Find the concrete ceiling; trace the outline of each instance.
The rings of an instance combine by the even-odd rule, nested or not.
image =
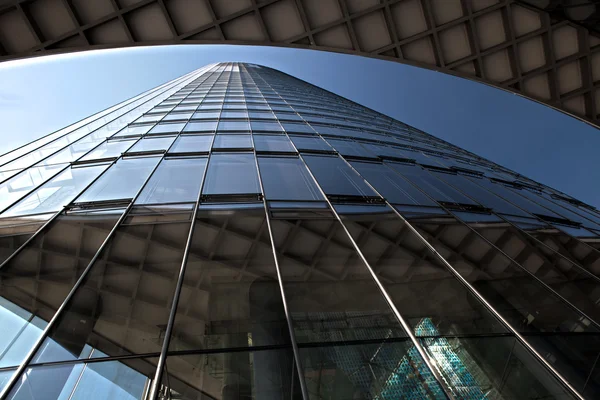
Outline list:
[[[255,44],[318,49],[381,58],[441,71],[491,84],[533,98],[598,125],[600,114],[600,50],[600,36],[597,32],[600,5],[592,0],[442,0],[93,0],[0,0],[0,60],[91,49],[145,45],[199,43]]]

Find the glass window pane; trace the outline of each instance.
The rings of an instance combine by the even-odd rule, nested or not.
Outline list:
[[[176,137],[174,136],[170,137],[145,137],[138,141],[133,147],[128,150],[128,153],[139,152],[155,151],[160,150],[166,150],[170,147]]]
[[[317,136],[299,136],[289,135],[290,139],[291,139],[295,146],[299,151],[306,150],[329,151],[334,151],[324,140]]]
[[[281,125],[275,122],[274,122],[251,121],[251,127],[253,131],[257,131],[278,132],[283,132]]]
[[[170,351],[277,345],[290,344],[287,324],[279,287],[274,259],[266,225],[264,208],[261,204],[254,208],[239,209],[221,208],[219,212],[199,208],[184,277],[184,282],[170,345]]]
[[[387,343],[367,344],[349,344],[342,346],[320,346],[301,348],[299,352],[305,380],[309,393],[314,394],[316,399],[400,399],[441,400],[447,398],[411,342],[405,340]]]
[[[165,114],[160,113],[158,114],[148,114],[144,115],[136,120],[135,122],[137,123],[152,122],[157,122],[161,120],[165,115]]]
[[[324,192],[329,196],[372,196],[379,197],[364,181],[361,177],[354,172],[343,160],[337,157],[330,157],[306,155],[303,157],[309,167]]]
[[[147,133],[153,126],[153,125],[148,124],[150,125],[131,125],[124,128],[112,136],[114,137],[131,136],[142,135]]]
[[[221,120],[219,123],[218,127],[218,131],[250,131],[250,127],[249,122],[245,121],[235,121]]]
[[[280,120],[283,121],[299,122],[303,122],[303,120],[299,115],[295,113],[275,112],[276,117]]]
[[[260,193],[260,188],[255,161],[254,154],[240,153],[229,154],[223,153],[213,153],[210,158],[203,194],[207,195],[228,194],[249,194]]]
[[[597,224],[575,212],[574,207],[565,202],[561,207],[545,195],[541,193],[537,193],[526,188],[517,191],[519,194],[541,205],[547,209],[551,210],[564,217],[572,221],[578,222],[587,227],[594,229],[600,229],[600,225]]]
[[[4,218],[0,219],[0,263],[2,263],[10,256],[46,222],[54,215],[52,214],[39,214],[34,216],[11,218]]]
[[[121,215],[123,211],[114,209],[109,211],[80,213],[72,213],[60,216],[49,225],[47,229],[39,234],[17,255],[0,269],[0,367],[19,365],[34,344],[40,337],[47,324],[63,301],[78,278]]]
[[[316,134],[316,132],[307,124],[301,124],[289,123],[283,122],[282,125],[285,131],[289,133],[305,133]]]
[[[275,119],[275,115],[271,112],[250,112],[249,115],[251,119]]]
[[[164,384],[168,387],[169,399],[184,399],[205,400],[211,399],[234,400],[301,400],[302,396],[294,363],[293,353],[289,347],[284,349],[266,350],[247,352],[236,352],[172,356],[167,357]]]
[[[180,214],[154,215],[155,224],[149,223],[136,224],[132,219],[119,226],[101,255],[97,259],[49,333],[48,337],[35,355],[33,361],[37,363],[80,359],[89,357],[89,346],[97,350],[102,354],[92,354],[91,357],[113,356],[159,352],[162,346],[162,337],[166,325],[190,227],[191,212],[187,211]]]
[[[1,184],[0,185],[0,212],[35,188],[47,179],[58,173],[63,169],[65,165],[53,165],[55,166],[39,167],[30,168],[18,174]]]
[[[270,200],[323,200],[323,196],[301,160],[297,158],[283,158],[259,157],[258,162],[266,198]]]
[[[192,121],[185,126],[184,131],[185,132],[214,132],[216,129],[217,125],[217,121]]]
[[[103,143],[97,147],[80,160],[84,161],[107,158],[118,157],[130,147],[135,143],[135,140],[111,140]]]
[[[179,137],[174,144],[169,150],[170,153],[177,153],[200,152],[208,152],[210,149],[213,141],[214,135],[188,135],[186,134]]]
[[[255,147],[257,151],[285,152],[296,152],[290,141],[286,135],[253,135],[254,143]]]
[[[198,110],[220,110],[222,107],[222,103],[218,102],[203,102],[198,108]]]
[[[441,175],[435,172],[429,173],[419,166],[412,166],[395,163],[385,163],[399,173],[404,177],[409,180],[437,201],[449,203],[477,205],[477,203],[462,194],[450,186],[433,176]]]
[[[193,114],[192,119],[215,120],[220,117],[220,112],[214,112],[207,111],[203,112],[197,112]],[[216,120],[215,123],[216,125]]]
[[[151,172],[159,161],[159,157],[143,157],[145,158],[120,159],[113,165],[89,188],[75,200],[80,203],[86,202],[133,198],[133,197],[145,182]]]
[[[2,214],[1,217],[31,214],[53,212],[59,211],[63,207],[67,205],[88,185],[108,167],[107,163],[102,165],[73,167],[64,171],[39,188]]]
[[[435,175],[441,179],[452,185],[477,201],[484,206],[493,209],[495,212],[521,216],[529,216],[529,214],[523,211],[494,194],[484,189],[472,181],[478,182],[484,179],[472,178],[468,178],[462,175],[440,174]]]
[[[8,398],[12,400],[34,400],[41,399],[78,400],[86,399],[143,400],[149,384],[155,373],[157,359],[134,359],[125,361],[109,361],[94,363],[86,363],[46,366],[38,366],[27,368],[22,379],[11,392]]]
[[[176,113],[174,112],[169,114],[162,120],[165,121],[184,121],[188,120],[192,116],[193,112],[186,112],[182,113],[180,112]],[[173,111],[179,110],[177,108]],[[195,109],[195,108],[196,107],[192,108]]]
[[[526,198],[517,194],[517,192],[506,186],[500,183],[494,183],[487,179],[480,179],[474,182],[487,189],[515,205],[533,214],[549,216],[555,218],[562,218],[560,216],[547,209],[542,207]]]
[[[226,110],[228,111],[222,111],[221,116],[219,117],[224,118],[244,119],[248,118],[248,116],[247,112],[243,111],[230,111]]]
[[[351,164],[379,193],[391,203],[399,204],[437,206],[436,203],[406,180],[382,163],[378,163],[356,162],[352,161]]]
[[[271,224],[288,307],[298,343],[329,342],[371,340],[388,340],[392,338],[402,338],[406,336],[372,277],[366,266],[358,256],[353,245],[337,219],[324,217],[320,219],[286,218],[271,218]]]
[[[198,196],[207,162],[207,158],[186,158],[184,159],[167,159],[163,160],[154,173],[135,202],[137,204],[175,203],[180,202],[193,202],[197,201]]]
[[[213,145],[213,148],[224,149],[252,149],[252,140],[251,135],[239,135],[218,134],[215,138]]]
[[[362,157],[369,157],[372,155],[368,152],[365,149],[356,142],[348,140],[343,140],[333,139],[327,138],[327,142],[337,151],[342,155]]]
[[[186,123],[162,123],[157,125],[148,132],[148,134],[159,134],[174,133],[178,133],[184,128],[185,124]]]
[[[61,164],[64,163],[73,162],[104,141],[104,138],[100,139],[85,141],[81,141],[73,144],[37,164],[38,166],[45,165]]]

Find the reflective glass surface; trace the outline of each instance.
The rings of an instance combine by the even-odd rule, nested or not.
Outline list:
[[[253,135],[254,144],[256,151],[273,152],[295,152],[295,150],[287,136],[283,135]]]
[[[306,150],[331,151],[332,149],[324,140],[319,137],[315,136],[305,136],[289,135],[290,138],[294,144],[294,145],[299,151]]]
[[[216,194],[220,195],[227,194],[243,194],[260,193],[260,188],[254,155],[246,153],[216,153],[211,155],[209,162],[205,185],[204,184],[203,194]]]
[[[570,380],[578,390],[582,390],[600,352],[600,336],[596,325],[591,323],[575,308],[553,292],[524,267],[512,260],[498,248],[487,242],[475,232],[451,216],[443,217],[413,219],[409,220],[418,230],[435,248],[515,329],[524,334],[528,342],[541,353],[556,369],[570,376]],[[495,245],[507,246],[516,239],[506,234],[503,238],[496,236]],[[585,352],[573,350],[585,343]],[[517,260],[526,261],[517,256]]]
[[[150,137],[144,138],[138,141],[133,147],[128,150],[128,152],[144,152],[151,151],[166,150],[170,147],[176,137],[172,136],[170,137]]]
[[[114,164],[91,186],[80,195],[75,201],[80,203],[87,202],[93,202],[117,199],[132,198],[142,186],[156,165],[161,159],[157,157],[145,157],[143,158],[120,159]]]
[[[202,354],[174,356],[168,356],[163,383],[172,399],[230,399],[234,400],[251,399],[294,400],[302,399],[291,348],[285,349]]]
[[[338,157],[305,155],[303,157],[314,176],[325,193],[330,196],[338,196],[342,197],[349,196],[358,196],[362,197],[377,196],[377,194],[365,183],[364,179],[354,172],[351,167]]]
[[[405,335],[369,272],[368,268],[357,255],[353,246],[339,222],[332,216],[324,219],[299,218],[295,219],[272,219],[271,224],[289,310],[292,318],[296,337],[299,343],[322,342],[355,341],[374,339],[383,340],[394,337],[404,337]],[[362,294],[357,298],[356,293]]]
[[[12,400],[147,399],[156,372],[160,400],[243,400],[282,399],[324,400],[459,399],[530,400],[579,398],[575,391],[560,383],[548,364],[585,399],[600,399],[600,210],[401,122],[278,71],[250,63],[216,63],[194,71],[0,157],[0,386]],[[395,2],[358,10],[357,1],[347,2],[347,14],[357,17],[399,12]],[[274,5],[259,3],[252,12],[269,13]],[[303,3],[309,21],[315,18],[313,7]],[[235,27],[226,21],[221,24],[227,37]],[[163,370],[155,371],[162,350]],[[328,35],[314,32],[317,42]]]
[[[216,136],[213,144],[213,148],[218,149],[252,149],[252,136],[248,135],[220,134]]]
[[[155,224],[137,222],[141,217],[130,218],[126,224],[119,227],[100,257],[96,260],[64,311],[51,330],[43,344],[34,357],[33,362],[65,361],[85,358],[159,352],[161,348],[163,330],[168,318],[174,290],[181,264],[190,224],[190,213],[162,215]],[[89,347],[100,351],[89,356]]]
[[[31,168],[20,173],[0,184],[0,210],[4,210],[15,202],[23,197],[32,191],[46,180],[64,169],[65,165],[59,165],[55,166]]]
[[[216,130],[217,125],[217,121],[192,121],[185,126],[184,131],[187,132],[212,132]]]
[[[0,217],[5,217],[21,215],[46,213],[59,211],[62,207],[66,206],[87,186],[95,179],[106,170],[109,164],[102,164],[98,165],[86,165],[68,168],[43,185],[39,187],[32,193],[0,215]]]
[[[153,376],[156,366],[156,359],[135,359],[126,361],[114,361],[31,367],[24,373],[24,379],[13,389],[8,398],[12,400],[39,400],[42,392],[45,399],[53,399],[68,400],[73,399],[84,400],[108,399],[123,400],[143,400],[150,380]]]
[[[109,212],[70,213],[59,217],[43,232],[39,234],[14,257],[0,268],[0,296],[2,304],[0,308],[0,367],[17,365],[23,360],[34,344],[40,337],[47,324],[69,292],[120,216],[123,210],[114,210]]]
[[[173,145],[169,150],[170,153],[180,153],[207,152],[210,150],[213,140],[213,135],[182,135],[177,139]]]
[[[180,203],[183,202],[195,202],[198,197],[204,175],[204,171],[207,163],[207,158],[187,158],[183,159],[167,159],[163,160],[151,177],[134,204]]]
[[[119,156],[128,149],[135,143],[135,140],[112,140],[104,142],[97,147],[81,158],[81,161],[84,161],[100,159],[115,157]]]
[[[269,200],[323,200],[323,196],[305,166],[300,159],[293,157],[259,157],[258,162],[266,198]]]
[[[185,272],[183,286],[170,345],[172,351],[290,344],[289,334],[277,278],[276,268],[265,219],[264,208],[260,205],[253,208],[239,209],[224,207],[217,210],[201,208],[198,213]]]

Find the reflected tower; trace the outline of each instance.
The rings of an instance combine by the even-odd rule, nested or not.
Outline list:
[[[28,400],[49,399],[323,400],[600,398],[600,214],[595,208],[419,130],[281,72],[251,63],[221,63],[208,65],[19,148],[0,157],[0,399]]]

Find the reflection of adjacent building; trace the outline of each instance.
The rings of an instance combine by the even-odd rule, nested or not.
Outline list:
[[[491,399],[598,398],[600,391],[599,357],[600,215],[590,207],[410,127],[276,71],[249,64],[226,63],[207,66],[4,156],[0,160],[0,400],[79,399],[293,400],[432,399]]]

